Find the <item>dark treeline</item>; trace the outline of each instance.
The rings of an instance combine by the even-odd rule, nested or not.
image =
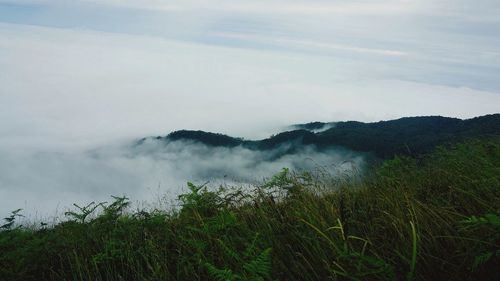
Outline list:
[[[226,135],[199,131],[182,130],[174,132],[164,137],[156,137],[160,140],[185,140],[199,142],[211,146],[233,147],[241,145],[247,148],[259,150],[273,149],[285,144],[290,144],[290,149],[303,145],[313,145],[320,149],[329,149],[333,147],[340,146],[359,152],[371,152],[381,158],[390,158],[396,155],[410,155],[417,156],[432,151],[436,146],[448,144],[473,138],[500,135],[500,114],[493,114],[465,120],[437,116],[425,117],[408,117],[395,120],[366,123],[352,121],[332,123],[326,123],[316,122],[294,126],[295,130],[280,133],[263,140],[254,141],[231,137]],[[324,131],[315,133],[309,130],[316,130],[329,125],[334,126]]]

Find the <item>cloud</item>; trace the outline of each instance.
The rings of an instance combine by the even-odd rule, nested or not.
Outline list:
[[[75,5],[84,3],[88,3],[100,6],[110,6],[150,10],[183,11],[196,10],[213,11],[236,12],[270,13],[315,14],[327,14],[338,13],[347,14],[381,14],[410,11],[418,1],[400,0],[343,1],[342,0],[330,1],[319,0],[315,1],[295,0],[244,0],[237,3],[230,0],[210,0],[212,1],[198,0],[170,1],[164,0],[71,0],[67,1],[57,0],[0,0],[0,3],[19,4],[69,5]]]
[[[73,30],[86,29],[132,35],[146,35],[178,41],[235,48],[242,48],[280,52],[295,52],[300,58],[305,53],[311,56],[323,56],[330,60],[350,59],[356,62],[378,63],[382,69],[391,64],[396,70],[387,78],[499,92],[500,84],[495,75],[500,69],[500,53],[494,48],[500,44],[500,27],[498,2],[486,0],[477,2],[463,1],[407,1],[399,0],[355,1],[284,1],[280,0],[262,1],[176,1],[77,1],[50,1],[43,8],[19,9],[0,9],[0,18],[7,22],[65,28]],[[398,71],[406,74],[396,78]],[[79,10],[78,15],[73,15],[72,10]],[[161,9],[165,5],[172,8]],[[370,76],[382,74],[374,72]]]
[[[500,54],[497,49],[500,44],[499,1],[490,0],[354,1],[258,0],[174,1],[132,0],[118,1],[0,0],[0,72],[0,186],[0,198],[17,198],[0,202],[6,208],[17,208],[23,198],[50,209],[59,198],[69,198],[63,205],[77,199],[84,202],[122,191],[138,196],[159,183],[172,183],[167,179],[178,170],[183,182],[203,170],[212,172],[207,152],[194,159],[202,163],[197,171],[165,164],[151,156],[129,157],[117,152],[98,159],[85,153],[90,147],[151,135],[162,135],[177,129],[201,129],[251,138],[263,138],[290,124],[323,121],[355,120],[368,121],[418,115],[441,115],[465,118],[500,112]],[[256,162],[259,156],[243,150],[233,154],[218,150],[218,170],[231,169],[230,163]],[[181,162],[188,168],[189,153],[178,151]],[[293,163],[303,158],[298,157],[277,163]],[[262,165],[256,171],[278,168]],[[313,151],[305,151],[303,156],[312,154],[323,159]],[[51,191],[61,196],[51,198]]]
[[[93,5],[99,7],[109,6],[119,8],[123,8],[158,11],[181,11],[185,12],[192,11],[240,13],[300,15],[348,15],[352,16],[383,15],[392,15],[401,14],[410,15],[414,14],[453,17],[458,17],[466,20],[477,21],[498,21],[498,2],[494,0],[480,0],[472,2],[465,0],[441,0],[437,1],[427,0],[358,0],[354,1],[338,0],[244,0],[236,2],[229,0],[188,0],[178,1],[156,0],[28,0],[0,0],[0,4],[62,6]]]
[[[409,55],[403,51],[387,49],[365,48],[358,47],[333,43],[328,43],[306,40],[300,40],[288,38],[280,38],[250,34],[244,34],[233,32],[215,32],[210,35],[228,39],[233,39],[244,40],[268,44],[274,44],[282,47],[286,46],[290,47],[295,45],[295,48],[309,49],[310,52],[324,50],[345,51],[366,54],[371,54],[387,56],[404,56]]]
[[[253,151],[242,147],[230,148],[213,148],[194,143],[178,141],[166,143],[150,139],[139,146],[113,144],[93,150],[80,152],[49,152],[0,150],[0,197],[9,199],[1,203],[0,214],[6,214],[10,211],[19,208],[25,208],[24,213],[34,218],[38,216],[45,218],[60,214],[74,203],[82,204],[105,201],[112,195],[120,196],[125,195],[135,202],[147,201],[154,204],[161,200],[172,201],[181,193],[186,191],[186,181],[192,181],[200,185],[210,180],[212,186],[225,183],[239,185],[256,184],[278,172],[285,167],[298,171],[305,170],[310,171],[320,167],[334,176],[338,173],[345,173],[353,169],[362,170],[363,157],[350,151],[341,149],[319,152],[312,147],[304,147],[292,154],[282,154],[284,147],[268,151]]]
[[[478,78],[478,82],[487,81],[492,73],[481,76],[476,69],[445,68],[403,57],[374,59],[370,53],[365,56],[347,57],[284,51],[280,52],[257,49],[234,48],[168,40],[152,37],[80,30],[73,30],[2,24],[0,28],[0,115],[0,141],[3,145],[23,142],[50,144],[54,147],[96,144],[113,139],[159,135],[178,129],[202,129],[253,138],[265,137],[281,127],[296,123],[350,119],[369,121],[412,115],[439,115],[469,117],[500,111],[500,95],[492,91],[476,90],[466,86],[467,79]]]
[[[25,5],[31,5],[48,4],[52,2],[49,0],[0,0],[0,4],[6,4]]]

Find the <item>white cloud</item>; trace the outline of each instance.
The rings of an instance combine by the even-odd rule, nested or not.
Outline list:
[[[313,40],[300,40],[289,38],[283,38],[250,34],[244,34],[233,32],[213,32],[211,35],[228,39],[249,40],[248,41],[270,44],[276,44],[282,47],[288,46],[288,48],[292,47],[299,48],[312,49],[318,51],[318,49],[328,49],[336,51],[343,51],[378,55],[389,56],[405,56],[409,53],[397,50],[386,49],[368,48],[345,45],[336,43],[312,41]]]
[[[211,12],[229,12],[267,14],[322,15],[383,15],[422,14],[438,16],[457,17],[473,21],[499,21],[498,0],[478,0],[474,1],[462,0],[334,0],[242,0],[238,1],[228,0],[184,0],[180,1],[162,0],[0,0],[0,4],[38,5],[71,7],[76,5],[89,4],[102,7],[106,6],[159,11],[202,11],[206,13]]]
[[[175,129],[201,129],[250,138],[262,138],[289,124],[317,121],[355,120],[368,121],[418,115],[441,115],[466,118],[500,111],[499,53],[496,48],[500,43],[498,1],[481,0],[363,1],[247,0],[183,1],[117,0],[87,1],[73,0],[0,0],[0,4],[4,3],[27,5],[26,11],[17,7],[13,10],[19,18],[0,12],[0,21],[29,24],[0,24],[0,167],[0,198],[15,198],[8,207],[18,207],[23,198],[40,199],[39,205],[54,206],[47,191],[58,192],[69,199],[94,200],[93,195],[105,196],[140,186],[136,194],[139,198],[163,176],[171,176],[174,168],[144,158],[132,160],[112,155],[100,161],[81,153],[88,147],[151,135],[163,135]],[[239,159],[222,157],[218,163],[222,167]],[[99,180],[88,179],[87,174],[95,174]],[[180,179],[184,181],[188,175],[187,169]],[[202,164],[212,160],[199,159]],[[168,168],[171,173],[160,174]],[[67,12],[78,10],[78,15]]]
[[[451,116],[467,117],[500,111],[500,94],[491,92],[424,83],[398,81],[398,77],[410,78],[438,71],[432,66],[421,65],[423,70],[408,68],[411,60],[398,61],[316,56],[305,53],[280,52],[209,46],[202,44],[181,43],[151,37],[12,25],[0,25],[0,121],[0,141],[13,143],[23,139],[38,138],[54,145],[95,143],[108,139],[166,133],[174,129],[189,128],[219,131],[247,137],[264,137],[276,127],[316,120],[333,121],[347,117],[351,119],[371,120],[408,115],[441,114]]]
[[[475,1],[459,0],[360,0],[269,0],[242,0],[238,1],[228,0],[185,0],[179,1],[159,0],[40,0],[0,0],[1,3],[60,5],[70,6],[85,3],[100,6],[112,6],[117,7],[161,11],[190,11],[242,13],[304,15],[379,15],[425,14],[430,15],[460,17],[467,20],[484,21],[499,21],[498,2],[494,0],[479,0]]]
[[[61,152],[38,152],[0,149],[0,198],[9,198],[0,205],[0,215],[6,215],[13,209],[24,208],[23,213],[34,219],[38,216],[44,220],[48,217],[61,214],[74,203],[81,205],[96,202],[108,201],[111,195],[118,196],[127,196],[134,202],[146,201],[153,204],[165,198],[167,204],[175,200],[179,194],[186,191],[186,181],[192,181],[199,185],[209,180],[213,188],[222,183],[244,185],[253,183],[257,184],[286,167],[296,171],[306,170],[311,171],[319,167],[333,176],[355,169],[359,171],[363,168],[363,157],[347,150],[334,150],[319,152],[311,147],[306,147],[292,154],[280,155],[280,148],[269,151],[254,151],[240,147],[232,148],[210,148],[203,145],[186,142],[175,142],[165,143],[149,140],[141,146],[133,148],[129,145],[112,144],[89,153]],[[271,155],[275,156],[270,160]]]
[[[189,0],[177,1],[155,0],[80,0],[91,3],[133,8],[159,10],[181,10],[185,11],[192,10],[235,12],[256,13],[305,14],[385,14],[410,11],[414,8],[417,1],[391,0],[359,1],[323,1],[287,0],[246,0],[242,1],[220,0]]]
[[[44,4],[52,3],[51,2],[51,0],[0,0],[0,4],[10,4],[25,5]]]

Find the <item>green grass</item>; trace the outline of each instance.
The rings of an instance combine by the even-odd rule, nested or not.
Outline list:
[[[267,182],[251,191],[236,188],[216,190],[189,184],[190,192],[179,197],[182,208],[176,211],[156,210],[130,211],[128,198],[115,198],[113,203],[76,206],[74,212],[67,212],[67,221],[55,225],[35,228],[20,227],[12,223],[17,217],[15,213],[7,219],[0,234],[0,280],[300,280],[500,280],[500,143],[498,139],[466,142],[449,148],[439,148],[434,153],[418,159],[397,157],[369,170],[361,179],[354,177],[330,178],[314,173],[296,174],[285,169]]]

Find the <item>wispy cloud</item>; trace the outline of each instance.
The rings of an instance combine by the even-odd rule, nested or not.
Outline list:
[[[230,32],[215,32],[210,34],[210,35],[227,39],[232,39],[245,40],[262,44],[278,45],[282,48],[289,49],[306,49],[311,53],[317,53],[323,50],[330,50],[351,52],[369,54],[389,56],[405,56],[409,54],[403,51],[386,49],[368,48],[359,47],[334,43],[309,40],[303,40],[291,38],[263,36],[259,35]]]
[[[236,2],[229,0],[188,0],[178,1],[156,0],[68,0],[64,1],[60,0],[0,0],[0,3],[44,4],[46,5],[77,4],[85,3],[104,6],[104,5],[129,8],[172,11],[184,11],[195,10],[229,12],[261,13],[302,14],[388,14],[414,11],[420,1],[402,0],[391,0],[349,1],[335,0],[331,1],[317,0],[310,1],[302,0],[244,0]]]
[[[0,24],[0,93],[0,116],[3,121],[0,132],[2,138],[35,137],[46,137],[48,142],[64,139],[68,143],[165,133],[174,129],[190,128],[224,132],[247,137],[263,137],[277,127],[316,120],[333,121],[340,119],[378,120],[407,115],[442,115],[467,117],[500,111],[500,95],[490,91],[475,90],[462,84],[473,77],[460,68],[455,70],[453,64],[444,69],[428,63],[416,62],[406,56],[379,55],[380,59],[351,57],[333,56],[318,56],[310,53],[279,52],[256,49],[241,49],[168,40],[152,37],[88,31],[47,28]],[[466,77],[462,82],[456,78]]]
[[[237,2],[230,0],[187,0],[179,1],[157,0],[0,0],[0,4],[64,6],[68,7],[80,5],[109,6],[120,8],[124,8],[161,11],[201,11],[206,13],[211,12],[229,12],[282,15],[336,15],[363,16],[376,15],[380,16],[410,14],[457,17],[473,21],[499,21],[498,2],[494,0],[479,0],[474,2],[465,0],[441,0],[437,1],[429,0],[358,0],[352,1],[338,0],[242,0]]]

